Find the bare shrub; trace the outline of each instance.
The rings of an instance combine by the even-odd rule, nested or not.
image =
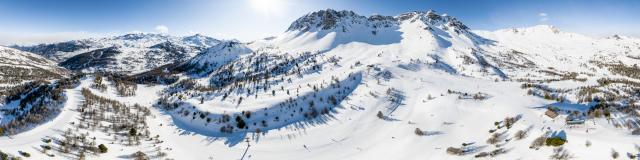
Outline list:
[[[526,138],[527,136],[527,132],[523,130],[520,130],[516,132],[514,136],[516,139],[516,140],[520,140]]]
[[[487,143],[491,144],[495,144],[499,142],[503,139],[503,135],[505,134],[502,133],[493,133],[489,139],[487,139]]]
[[[503,154],[507,152],[508,151],[502,148],[498,148],[494,150],[489,153],[489,154],[491,157],[495,157],[501,154]]]
[[[447,153],[453,155],[462,155],[464,154],[464,150],[460,148],[450,147],[449,146],[446,150]]]
[[[586,147],[590,147],[592,144],[588,139],[585,144]]]
[[[379,112],[376,114],[377,117],[381,119],[385,119],[384,115],[381,111],[377,111]]]
[[[477,154],[473,157],[477,158],[480,158],[489,156],[489,153],[485,152],[482,152]]]
[[[565,160],[572,159],[573,157],[567,150],[562,147],[558,147],[558,148],[553,149],[553,153],[550,157],[550,159],[555,160]]]
[[[545,144],[546,140],[546,137],[542,136],[537,138],[531,143],[531,144],[529,148],[532,149],[536,149],[536,150],[538,149]]]
[[[426,135],[426,133],[418,128],[416,128],[414,132],[416,135],[422,136]]]

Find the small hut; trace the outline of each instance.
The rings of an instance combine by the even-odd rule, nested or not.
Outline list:
[[[559,115],[556,111],[551,109],[547,109],[547,112],[546,110],[545,115],[553,119],[554,119]]]
[[[581,116],[578,114],[570,114],[570,116],[569,114],[565,120],[566,124],[569,125],[580,125],[584,124],[586,120],[585,117]]]

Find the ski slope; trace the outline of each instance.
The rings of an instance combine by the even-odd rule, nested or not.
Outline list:
[[[583,125],[566,125],[565,118],[572,112],[587,112],[596,102],[580,102],[581,97],[577,95],[583,87],[597,86],[595,96],[618,92],[622,94],[638,80],[598,65],[618,62],[628,66],[636,65],[640,47],[639,40],[627,37],[595,38],[561,31],[551,26],[541,26],[493,31],[471,31],[455,18],[433,12],[411,12],[393,17],[377,15],[366,17],[347,11],[335,11],[329,9],[308,14],[295,21],[285,33],[276,37],[247,43],[232,41],[220,42],[181,64],[181,70],[166,71],[180,77],[179,82],[168,85],[138,85],[135,96],[125,97],[118,95],[113,82],[106,81],[107,90],[102,91],[91,88],[94,76],[87,76],[78,87],[64,91],[68,98],[63,112],[56,118],[31,130],[9,137],[0,137],[0,150],[16,155],[21,151],[32,153],[32,159],[70,159],[75,157],[54,151],[54,158],[40,153],[41,138],[58,137],[76,121],[79,113],[76,109],[82,102],[81,88],[89,88],[94,94],[131,105],[138,104],[151,110],[151,115],[145,120],[152,135],[158,135],[160,143],[144,140],[138,145],[124,145],[101,131],[84,129],[77,130],[95,137],[97,144],[107,144],[109,152],[97,155],[89,155],[87,159],[128,159],[136,150],[155,156],[158,145],[166,155],[163,159],[435,159],[548,159],[555,147],[543,146],[538,149],[529,148],[533,141],[549,132],[564,136],[568,142],[562,146],[576,159],[610,159],[612,150],[619,152],[622,156],[639,154],[637,136],[631,135],[629,129],[617,126],[626,122],[638,124],[634,116],[620,111],[611,113],[611,118],[589,118]],[[565,96],[566,100],[556,101],[536,93],[548,92],[543,89],[531,89],[523,87],[526,82],[555,90],[554,95]],[[602,78],[619,78],[631,81],[628,86],[617,84],[599,86]],[[544,113],[550,105],[563,110],[557,118],[550,118]],[[465,155],[454,155],[447,152],[448,147],[460,147],[470,150]],[[497,155],[479,158],[473,156],[498,150],[504,152]],[[307,110],[328,109],[323,113],[309,116]],[[495,132],[501,135],[493,145],[488,141]],[[249,127],[234,127],[242,117]],[[527,131],[523,139],[515,139],[517,131]],[[509,129],[503,121],[510,118],[516,119]],[[615,103],[628,103],[627,99],[637,99],[632,95]],[[230,125],[233,131],[228,133],[220,129]],[[335,96],[336,105],[331,104],[328,96]],[[166,100],[170,107],[162,106],[160,100]],[[223,121],[225,115],[231,115],[231,120]],[[248,110],[254,116],[246,116]],[[416,128],[424,134],[416,134]]]

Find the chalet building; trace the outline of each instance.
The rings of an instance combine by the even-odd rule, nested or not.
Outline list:
[[[545,115],[553,119],[554,119],[559,115],[556,111],[549,109],[545,112]]]

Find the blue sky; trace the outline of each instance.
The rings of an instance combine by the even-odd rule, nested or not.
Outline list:
[[[351,10],[366,16],[373,14],[394,15],[410,11],[431,9],[454,16],[473,29],[492,30],[503,28],[522,27],[544,24],[554,25],[562,30],[596,36],[618,34],[640,36],[640,20],[640,0],[618,0],[614,1],[596,0],[464,0],[0,0],[0,44],[49,42],[70,39],[123,34],[133,32],[165,32],[175,35],[201,33],[219,38],[229,39],[233,38],[247,41],[281,33],[286,30],[290,23],[304,14],[321,9],[331,8],[339,10]]]

